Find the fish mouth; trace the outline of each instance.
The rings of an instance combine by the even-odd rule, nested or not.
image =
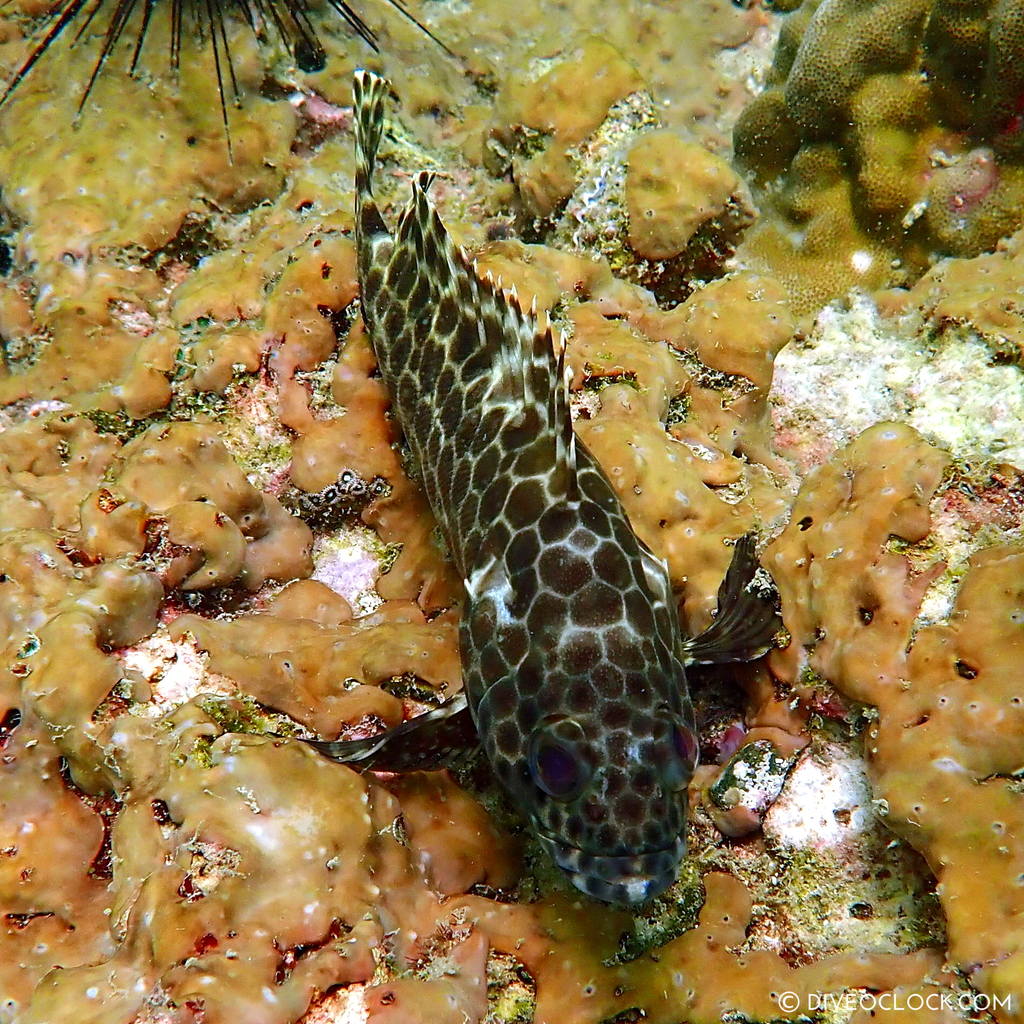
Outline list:
[[[577,889],[602,902],[637,906],[657,896],[675,882],[686,847],[685,837],[679,836],[669,847],[627,855],[607,855],[591,853],[572,846],[557,838],[538,832],[538,837],[554,861],[566,874]]]

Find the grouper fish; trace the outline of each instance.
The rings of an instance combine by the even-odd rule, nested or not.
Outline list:
[[[685,851],[686,791],[697,761],[698,743],[684,664],[747,659],[765,652],[779,625],[771,597],[760,582],[752,537],[740,538],[719,595],[719,613],[706,633],[684,642],[665,564],[636,537],[605,474],[573,432],[564,370],[565,342],[556,349],[551,330],[490,279],[481,277],[447,232],[428,196],[432,174],[419,173],[393,235],[372,196],[372,176],[383,127],[387,82],[370,71],[355,73],[356,235],[362,316],[415,468],[466,590],[459,629],[464,690],[436,708],[369,739],[312,742],[323,754],[356,767],[393,771],[444,767],[465,752],[481,746],[498,780],[555,862],[578,889],[601,901],[637,906],[672,884]]]

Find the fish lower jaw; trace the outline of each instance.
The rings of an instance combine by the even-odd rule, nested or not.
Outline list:
[[[680,835],[671,846],[660,850],[640,852],[632,855],[608,855],[594,854],[569,845],[558,839],[539,833],[539,839],[554,861],[567,875],[573,886],[593,898],[603,902],[631,906],[637,906],[657,896],[675,882],[686,847],[685,838]]]

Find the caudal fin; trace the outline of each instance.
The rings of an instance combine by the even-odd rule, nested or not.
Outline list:
[[[688,663],[706,664],[753,660],[769,650],[783,625],[777,610],[777,591],[768,573],[760,567],[756,557],[754,534],[747,534],[736,542],[733,559],[718,592],[718,613],[711,625],[697,636],[683,642],[684,657]]]
[[[384,105],[388,87],[385,79],[370,70],[357,69],[353,81],[356,153],[356,192],[368,191],[382,134],[384,118]]]
[[[384,124],[384,108],[389,84],[385,79],[371,71],[360,69],[355,72],[353,82],[355,142],[356,146],[355,188],[356,194],[357,243],[362,260],[366,244],[371,244],[375,236],[389,236],[387,228],[373,198],[372,191],[372,179]]]

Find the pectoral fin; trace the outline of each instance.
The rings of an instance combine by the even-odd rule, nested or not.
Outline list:
[[[687,663],[705,664],[753,660],[768,651],[783,625],[777,610],[777,592],[770,577],[757,561],[753,534],[747,534],[736,542],[733,559],[718,592],[718,613],[710,626],[697,636],[684,641],[683,654]]]
[[[360,739],[339,741],[307,740],[308,744],[330,759],[347,764],[356,769],[396,772],[450,768],[465,760],[474,753],[480,742],[470,714],[465,694],[459,693],[440,706],[374,736]]]

